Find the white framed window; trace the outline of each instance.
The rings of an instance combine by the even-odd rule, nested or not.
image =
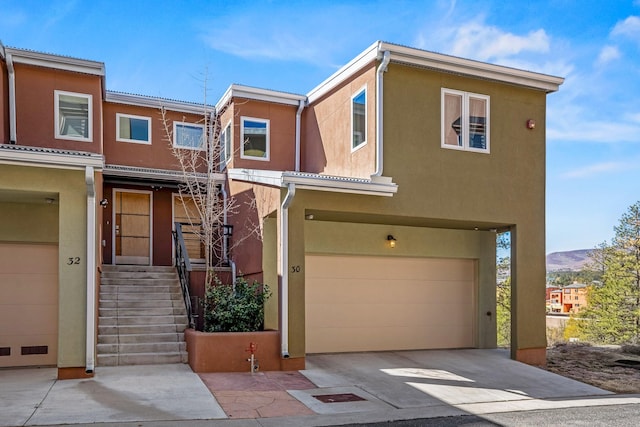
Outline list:
[[[151,144],[151,118],[142,116],[129,115],[129,114],[116,113],[116,141],[145,144]]]
[[[351,122],[352,140],[351,149],[353,151],[365,145],[367,141],[367,125],[366,102],[366,86],[351,98],[351,112],[352,118]]]
[[[204,149],[204,125],[194,123],[178,122],[174,122],[173,131],[173,146],[179,148],[199,150]]]
[[[486,153],[490,153],[490,97],[485,95],[471,93],[442,88],[442,105],[441,144],[442,148],[454,149]]]
[[[247,117],[241,117],[241,158],[247,159],[269,161],[269,120]]]
[[[54,113],[55,119],[55,138],[60,139],[66,139],[83,141],[88,142],[92,142],[92,95],[55,90],[54,95],[55,109]]]
[[[231,134],[232,127],[231,122],[220,132],[220,170],[223,171],[230,160],[232,155],[232,132]]]

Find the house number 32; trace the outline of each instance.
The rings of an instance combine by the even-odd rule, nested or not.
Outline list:
[[[79,265],[80,263],[80,257],[69,257],[67,263],[67,265]]]

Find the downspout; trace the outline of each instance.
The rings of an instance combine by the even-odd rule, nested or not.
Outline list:
[[[12,58],[12,54],[8,53],[10,54],[6,54],[6,61],[8,72],[8,79],[9,111],[10,142],[10,144],[17,144],[17,140],[16,107],[16,96],[15,75],[15,71],[13,62]]]
[[[384,51],[381,63],[377,69],[376,76],[376,149],[377,152],[376,157],[376,170],[372,177],[378,177],[382,176],[383,170],[383,73],[386,72],[390,59],[390,51]]]
[[[229,235],[223,232],[223,258],[224,262],[229,264],[231,268],[232,276],[232,283],[235,284],[237,276],[236,271],[236,267],[235,262],[230,259],[228,255],[229,239]],[[223,198],[223,224],[227,226],[228,216],[228,207],[227,205],[228,195],[223,185],[220,185],[221,191]]]
[[[280,267],[281,281],[281,347],[281,353],[283,358],[289,358],[289,321],[288,281],[288,209],[295,195],[295,184],[289,183],[287,186],[287,193],[281,205],[280,242],[280,257],[281,263]]]
[[[301,114],[303,109],[305,105],[305,101],[300,99],[298,108],[296,114],[296,118],[295,141],[295,171],[298,172],[300,171],[301,155],[300,143],[301,135]]]
[[[85,177],[87,192],[87,229],[86,278],[87,282],[86,305],[86,373],[93,373],[95,364],[95,304],[96,282],[96,249],[95,245],[96,237],[96,202],[94,172],[94,168],[88,165],[85,170]]]

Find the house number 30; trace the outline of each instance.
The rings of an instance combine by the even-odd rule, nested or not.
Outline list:
[[[294,273],[299,273],[301,271],[301,267],[298,265],[296,265],[291,267],[291,272]]]
[[[80,263],[80,257],[69,257],[67,263],[67,265],[79,265]]]

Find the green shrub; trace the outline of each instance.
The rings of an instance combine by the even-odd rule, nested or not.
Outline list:
[[[235,284],[223,284],[216,278],[213,285],[207,289],[205,299],[204,328],[206,332],[249,332],[262,330],[264,326],[264,303],[270,297],[271,293],[267,285],[256,282],[250,284],[243,278],[237,278]]]

